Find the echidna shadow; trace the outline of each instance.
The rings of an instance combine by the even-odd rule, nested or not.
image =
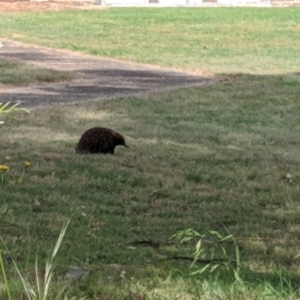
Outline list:
[[[95,127],[90,129],[89,129],[83,133],[75,149],[76,153],[83,154],[96,154],[100,153],[107,154],[105,153],[114,154],[115,146],[121,145],[125,147],[130,148],[126,144],[124,137],[119,133],[111,129],[106,128],[102,127]]]

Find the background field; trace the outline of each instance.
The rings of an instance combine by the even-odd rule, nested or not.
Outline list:
[[[0,164],[10,165],[10,171],[1,174],[1,199],[0,214],[1,236],[10,250],[4,254],[14,295],[17,300],[22,289],[10,261],[10,254],[32,280],[36,251],[42,263],[55,240],[65,219],[72,219],[58,257],[57,273],[51,295],[66,285],[68,297],[75,296],[97,299],[299,299],[299,261],[296,257],[299,253],[299,175],[300,113],[298,104],[300,91],[299,59],[296,54],[297,9],[179,9],[111,9],[103,11],[0,15],[0,34],[12,38],[58,47],[213,74],[218,72],[220,82],[203,87],[186,89],[141,97],[131,97],[73,106],[56,106],[43,110],[7,115],[1,129]],[[175,232],[192,227],[203,234],[213,229],[224,235],[233,234],[239,247],[242,263],[241,280],[236,280],[232,271],[221,270],[191,278],[187,273],[191,261],[173,258],[177,256],[192,257],[194,243],[183,246],[168,240]],[[117,148],[115,156],[83,156],[74,154],[74,146],[83,130],[101,124],[123,133],[131,149]],[[70,265],[90,268],[91,274],[86,281],[67,281],[65,276]],[[236,259],[234,242],[223,243],[230,259]],[[23,161],[30,161],[32,166],[26,169]],[[50,20],[53,27],[44,28]]]
[[[1,14],[0,23],[0,36],[7,37],[23,41],[92,54],[148,63],[200,72],[216,73],[241,72],[272,74],[276,73],[297,72],[300,59],[298,53],[300,43],[298,36],[300,28],[299,19],[299,8],[274,8],[270,9],[252,8],[201,8],[197,9],[181,8],[148,9],[144,8],[113,8],[115,9],[98,10],[34,13]]]

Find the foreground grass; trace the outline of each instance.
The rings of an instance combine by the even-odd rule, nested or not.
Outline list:
[[[300,164],[299,149],[300,141],[299,112],[300,75],[261,76],[255,75],[235,75],[222,82],[200,88],[186,89],[140,98],[124,98],[104,102],[73,106],[55,107],[34,111],[29,115],[18,114],[8,115],[1,129],[1,142],[0,163],[10,165],[10,171],[1,174],[0,234],[22,270],[30,277],[34,272],[35,253],[38,252],[41,266],[50,246],[56,239],[64,220],[72,218],[58,258],[57,276],[52,293],[69,284],[68,296],[87,297],[94,299],[134,299],[147,294],[147,299],[189,299],[193,297],[200,299],[218,299],[226,294],[229,299],[268,299],[299,298],[299,260],[294,257],[299,254],[299,192]],[[190,261],[172,259],[177,255],[190,256],[194,245],[178,246],[168,240],[176,231],[192,227],[202,233],[214,230],[226,235],[229,230],[235,237],[241,252],[243,281],[232,286],[234,275],[221,272],[194,279],[186,276]],[[83,130],[96,125],[111,127],[125,135],[130,149],[116,148],[116,156],[80,155],[74,154],[74,146]],[[70,282],[64,277],[71,265],[89,268],[92,272],[86,281]],[[18,299],[22,288],[10,263],[10,256],[6,251],[4,255],[12,285],[13,299]],[[225,243],[228,255],[234,259],[234,243]],[[133,242],[151,240],[160,244],[158,248]],[[32,166],[25,169],[24,160],[31,162]]]
[[[1,68],[0,77],[0,84],[14,85],[18,85],[34,83],[50,82],[67,81],[75,78],[71,73],[57,71],[55,70],[39,68],[25,64],[13,62],[8,61],[0,59],[0,70]]]
[[[298,47],[296,33],[298,29],[297,9],[129,9],[79,12],[2,14],[0,20],[0,35],[55,47],[197,71],[213,73],[241,73],[225,76],[221,82],[205,87],[181,90],[145,97],[134,97],[67,107],[58,106],[34,111],[29,115],[7,115],[1,130],[0,164],[7,164],[11,170],[0,174],[1,199],[0,204],[0,234],[8,248],[3,255],[14,299],[21,299],[22,287],[14,268],[10,263],[12,254],[23,272],[34,281],[35,253],[42,267],[50,246],[54,243],[65,220],[72,219],[58,258],[57,271],[51,291],[53,300],[61,289],[66,287],[66,297],[103,299],[299,299],[299,219],[299,101],[300,87]],[[175,257],[192,257],[193,244],[179,245],[168,239],[176,232],[191,227],[202,233],[214,230],[226,235],[230,232],[235,236],[242,257],[241,281],[225,270],[192,278],[188,276],[189,261]],[[96,125],[111,127],[124,134],[131,149],[117,148],[115,156],[93,156],[75,155],[74,146],[83,130]],[[90,274],[87,280],[66,279],[71,265],[89,269]],[[223,244],[230,258],[235,260],[235,244],[228,242]],[[4,287],[0,283],[0,298],[5,296]],[[31,167],[26,166],[23,161],[31,161]]]
[[[300,59],[298,53],[300,45],[298,34],[300,29],[299,18],[300,8],[194,8],[163,8],[159,9],[143,8],[112,8],[106,10],[7,14],[0,14],[0,36],[48,46],[93,54],[182,69],[199,72],[210,73],[239,72],[272,74],[299,71]]]

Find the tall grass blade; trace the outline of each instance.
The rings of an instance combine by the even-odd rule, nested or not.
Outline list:
[[[38,300],[37,296],[34,290],[31,285],[28,281],[21,273],[15,261],[13,260],[14,265],[17,272],[20,278],[26,294],[29,300]]]
[[[59,235],[58,239],[49,259],[46,261],[45,272],[45,276],[43,286],[41,286],[39,275],[38,267],[38,263],[37,256],[36,257],[35,265],[36,287],[34,288],[30,283],[21,273],[14,259],[13,261],[14,265],[19,277],[20,277],[23,287],[27,296],[29,300],[46,300],[48,295],[49,290],[51,281],[53,274],[54,260],[57,254],[62,242],[68,226],[71,220],[67,220],[69,221],[65,222]],[[2,260],[0,255],[0,260],[2,271],[4,270],[4,265],[2,268]],[[13,300],[10,297],[9,300]]]
[[[5,113],[7,113],[18,110],[19,111],[23,111],[29,113],[31,112],[28,109],[24,108],[16,108],[21,104],[20,102],[16,103],[10,107],[8,106],[12,103],[10,102],[8,102],[4,104],[2,103],[0,103],[0,114]]]
[[[38,270],[38,263],[37,256],[36,254],[35,265],[35,274],[36,278],[37,294],[40,295],[41,293],[40,282]]]
[[[62,228],[55,246],[51,256],[49,260],[46,263],[46,268],[44,285],[44,289],[43,300],[46,300],[48,293],[51,281],[53,274],[53,266],[54,260],[60,247],[62,242],[68,226],[70,222],[70,220],[66,221],[68,222],[65,222]]]
[[[7,295],[9,300],[12,300],[9,287],[6,275],[6,273],[3,261],[2,254],[2,249],[0,249],[0,264],[1,268],[4,281],[4,284],[6,288]]]

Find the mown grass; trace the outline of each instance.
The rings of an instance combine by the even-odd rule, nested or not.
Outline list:
[[[298,71],[300,60],[298,53],[300,45],[298,34],[300,29],[299,20],[299,8],[200,8],[196,9],[186,8],[111,8],[106,10],[70,11],[36,13],[0,14],[0,36],[33,43],[92,54],[124,59],[138,62],[147,63],[205,73],[234,73],[239,72],[271,74]]]
[[[35,83],[52,82],[65,81],[69,81],[75,78],[71,73],[66,72],[58,71],[51,69],[39,68],[29,65],[21,63],[13,62],[8,61],[0,59],[0,70],[1,68],[0,77],[0,84],[11,85],[25,85]]]
[[[68,296],[86,296],[92,299],[133,299],[139,295],[148,295],[148,299],[175,299],[179,297],[211,299],[227,295],[229,299],[299,298],[299,261],[295,257],[299,252],[299,193],[300,163],[299,154],[300,134],[299,87],[300,77],[296,74],[273,76],[246,75],[228,76],[226,81],[198,88],[185,89],[142,97],[132,97],[74,106],[56,106],[26,114],[8,114],[1,130],[1,150],[0,163],[10,165],[10,171],[2,174],[0,215],[1,235],[17,262],[29,275],[33,274],[35,253],[39,252],[39,259],[43,261],[51,244],[55,241],[64,220],[72,218],[58,259],[57,277],[52,294],[68,281],[65,276],[70,265],[91,268],[89,280],[72,282],[67,292]],[[192,256],[193,245],[180,246],[170,242],[169,237],[177,231],[191,227],[202,233],[215,230],[225,235],[230,231],[236,238],[242,257],[242,281],[233,285],[234,277],[224,271],[193,280],[186,275],[190,261],[171,259],[176,255]],[[96,125],[105,125],[125,134],[130,150],[122,147],[117,148],[116,155],[75,155],[74,146],[83,130]],[[13,267],[7,264],[15,298],[21,291]],[[230,258],[235,258],[234,243],[224,243]],[[159,248],[133,243],[151,240],[160,244]],[[19,183],[19,178],[25,168],[24,161],[32,162]],[[6,252],[6,262],[11,256]]]
[[[62,287],[66,287],[66,297],[98,299],[252,299],[299,299],[299,293],[299,204],[299,151],[300,137],[299,106],[300,84],[299,67],[296,8],[282,9],[130,9],[73,12],[2,14],[0,20],[0,35],[50,46],[201,72],[226,73],[219,82],[203,87],[179,90],[141,97],[131,97],[73,106],[57,106],[33,111],[28,115],[18,113],[7,115],[1,129],[0,164],[7,164],[11,170],[1,174],[0,234],[9,250],[3,254],[14,299],[21,299],[22,287],[11,262],[12,255],[22,270],[33,280],[36,252],[42,267],[50,246],[54,243],[65,220],[72,218],[58,257],[56,276],[51,291],[53,300]],[[242,267],[239,281],[232,272],[224,270],[193,278],[187,275],[191,261],[174,259],[176,255],[192,257],[193,244],[179,245],[168,239],[172,234],[188,227],[203,233],[213,229],[225,235],[232,232],[240,249]],[[131,149],[117,148],[115,156],[103,156],[75,155],[74,146],[85,129],[98,125],[110,127],[123,133]],[[69,280],[65,277],[71,265],[91,270],[88,280]],[[229,258],[235,259],[235,244],[223,243]],[[0,285],[0,296],[5,298],[4,286]],[[30,161],[33,166],[25,168],[24,161]],[[155,242],[142,244],[135,241]]]

